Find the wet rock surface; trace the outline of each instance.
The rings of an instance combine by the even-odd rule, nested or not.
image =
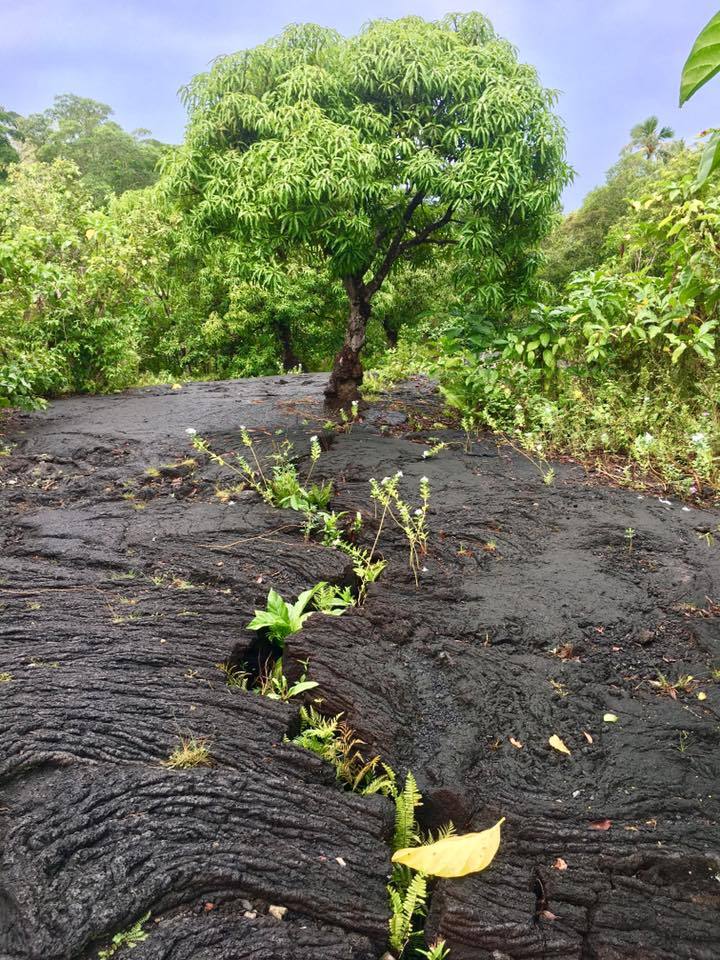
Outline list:
[[[238,449],[241,423],[267,445],[283,430],[305,456],[308,437],[322,428],[322,375],[135,390],[118,396],[59,400],[42,413],[14,416],[6,426],[10,455],[2,459],[0,593],[0,744],[0,958],[11,960],[88,960],[148,912],[147,937],[132,950],[133,960],[230,960],[275,958],[369,960],[385,952],[391,811],[388,800],[345,793],[326,764],[285,740],[297,730],[299,702],[279,703],[228,687],[218,664],[244,661],[256,640],[244,627],[271,587],[291,597],[321,579],[341,579],[348,564],[338,552],[303,539],[299,514],[274,510],[246,491],[217,494],[233,482],[191,449],[184,429],[192,426],[218,450]],[[486,439],[465,452],[461,433],[417,428],[439,416],[427,385],[419,383],[374,406],[352,432],[327,434],[317,476],[335,480],[334,510],[362,510],[368,539],[374,523],[367,479],[403,471],[402,490],[414,501],[420,476],[428,475],[432,489],[429,550],[418,589],[408,568],[403,534],[387,526],[380,547],[389,565],[362,607],[337,618],[316,614],[286,643],[286,664],[307,659],[326,713],[342,711],[373,754],[416,776],[426,801],[420,815],[427,828],[453,820],[460,830],[482,829],[505,815],[501,851],[486,873],[434,885],[425,933],[448,940],[452,960],[556,957],[583,960],[714,960],[720,955],[719,690],[713,669],[720,667],[720,548],[714,542],[720,514],[588,483],[580,469],[560,464],[552,487],[522,455]],[[162,766],[182,736],[207,741],[213,765],[181,771]],[[428,432],[451,445],[433,458],[423,458]],[[547,744],[556,733],[572,752],[562,756]]]

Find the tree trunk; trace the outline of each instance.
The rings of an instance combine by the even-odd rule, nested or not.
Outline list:
[[[280,345],[283,369],[287,372],[299,366],[300,362],[294,350],[292,343],[290,327],[288,321],[284,319],[275,319],[275,330]]]
[[[350,301],[350,308],[344,342],[342,348],[335,358],[328,385],[325,391],[325,401],[328,408],[336,409],[349,406],[352,402],[360,399],[359,388],[363,379],[363,373],[360,355],[365,342],[367,324],[371,311],[370,299],[360,281],[345,281],[345,285]]]
[[[331,410],[337,410],[341,407],[349,407],[352,402],[360,399],[360,386],[363,374],[360,359],[360,352],[365,345],[365,333],[370,315],[370,294],[359,277],[347,277],[342,281],[351,304],[342,349],[335,358],[329,382],[325,390],[325,406]]]

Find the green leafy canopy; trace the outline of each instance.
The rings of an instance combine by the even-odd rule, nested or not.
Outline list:
[[[361,284],[368,300],[379,288],[397,260],[415,258],[432,245],[457,244],[473,257],[472,275],[498,304],[503,300],[502,280],[524,278],[532,260],[523,254],[547,232],[570,171],[564,161],[564,131],[552,109],[554,94],[540,86],[534,69],[518,62],[511,44],[498,38],[486,18],[475,13],[428,23],[417,17],[370,23],[359,36],[348,39],[315,25],[293,26],[261,46],[219,59],[209,73],[196,77],[183,93],[191,115],[185,147],[165,159],[166,189],[183,202],[200,234],[227,233],[262,247],[273,268],[281,272],[288,248],[304,244],[327,259],[333,276]]]

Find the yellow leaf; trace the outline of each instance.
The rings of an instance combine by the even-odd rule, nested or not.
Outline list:
[[[86,230],[85,235],[87,239],[91,239],[96,236],[97,231],[91,228]]]
[[[703,701],[707,698],[707,694],[704,692],[699,692],[697,695],[697,699],[701,701]]]
[[[548,742],[551,747],[557,751],[566,754],[570,756],[571,752],[560,737],[556,735],[552,735],[549,739]]]
[[[446,837],[433,843],[411,848],[400,849],[393,854],[392,862],[402,864],[428,875],[443,877],[459,877],[484,870],[492,862],[499,848],[501,836],[500,828],[505,819],[504,817],[492,827],[483,831],[457,836]]]
[[[603,717],[603,721],[607,723],[613,723],[617,722],[618,718],[616,714],[610,713],[606,713]]]

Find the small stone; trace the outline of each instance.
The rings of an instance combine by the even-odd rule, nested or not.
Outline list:
[[[282,920],[287,912],[287,907],[280,906],[276,905],[270,905],[267,912],[277,920]]]
[[[347,865],[346,861],[341,857],[336,857],[336,862],[342,867],[346,867]]]
[[[254,919],[258,916],[256,911],[245,911],[243,915],[245,918],[250,919]]]

